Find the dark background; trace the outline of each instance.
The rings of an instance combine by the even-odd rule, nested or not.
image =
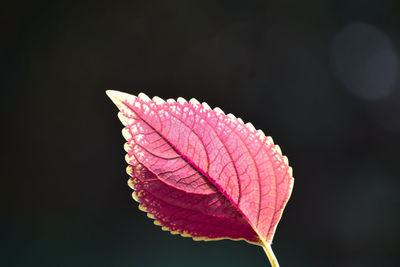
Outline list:
[[[127,185],[121,125],[116,116],[118,110],[104,94],[110,88],[137,94],[142,91],[150,96],[195,98],[243,118],[273,137],[288,157],[294,170],[295,187],[275,236],[273,248],[282,266],[398,266],[400,249],[399,179],[400,111],[399,51],[400,47],[400,1],[315,0],[309,1],[162,1],[89,2],[53,1],[9,2],[1,7],[2,30],[1,71],[2,156],[1,163],[1,263],[8,266],[268,266],[262,249],[243,242],[197,242],[161,231],[138,208]]]

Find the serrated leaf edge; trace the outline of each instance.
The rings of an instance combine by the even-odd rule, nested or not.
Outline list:
[[[236,239],[228,237],[216,238],[198,237],[194,237],[187,233],[181,233],[177,231],[174,231],[165,226],[163,226],[161,222],[156,220],[153,215],[149,213],[145,207],[141,206],[135,193],[133,191],[132,198],[139,203],[138,209],[145,212],[149,218],[153,219],[155,225],[160,226],[163,231],[167,231],[174,235],[180,234],[183,237],[190,237],[195,241],[216,241],[226,239],[237,241],[243,240],[250,244],[262,246],[265,250],[265,245],[270,246],[272,242],[268,243],[265,240],[251,224],[250,225],[257,234],[261,242],[252,242],[243,238]],[[263,131],[259,129],[257,130],[250,122],[244,123],[242,119],[230,113],[227,116],[232,119],[235,119],[243,125],[262,140],[266,139],[271,144],[273,149],[281,155],[283,154],[279,146],[274,143],[272,137],[265,135]],[[130,99],[134,100],[137,96],[117,91],[111,90],[107,90],[106,93],[112,100],[116,106],[120,109],[124,106],[121,105],[123,99],[129,100]],[[205,102],[201,103],[193,97],[189,102],[195,105],[201,105],[205,111],[213,111],[217,113],[217,115],[226,115],[221,109],[217,107],[213,109]],[[290,188],[288,197],[286,201],[283,205],[283,210],[284,210],[291,196],[294,183],[293,171],[289,164],[287,157],[283,155],[283,159],[288,167],[288,173],[291,178],[290,181]],[[156,96],[152,99],[157,99],[156,104],[174,103],[176,102],[181,103],[188,103],[184,98],[180,97],[176,101],[170,98],[163,102],[162,98]],[[145,93],[139,93],[137,97],[146,102],[151,100]],[[124,145],[124,149],[127,153],[130,148],[127,141]],[[132,171],[129,170],[130,165],[128,165],[127,170],[128,175],[132,176]],[[135,190],[131,181],[129,178],[128,185]],[[283,214],[282,212],[275,225],[278,225]],[[125,139],[128,141],[130,140],[124,136],[124,127],[122,133]],[[123,125],[126,126],[120,117],[125,117],[118,115]],[[126,102],[130,103],[133,101],[128,101]],[[128,160],[125,161],[129,164]],[[275,233],[274,232],[271,241],[272,239]],[[120,99],[117,98],[119,95]],[[120,111],[121,115],[123,115]]]

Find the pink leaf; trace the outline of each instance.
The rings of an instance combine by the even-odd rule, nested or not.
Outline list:
[[[125,148],[127,153],[126,160],[129,164],[127,171],[131,177],[128,183],[135,191],[132,196],[140,203],[139,208],[147,212],[149,217],[155,219],[154,223],[174,234],[191,237],[195,240],[212,240],[227,239],[242,240],[262,246],[266,252],[273,266],[279,266],[270,247],[276,228],[292,190],[294,180],[286,157],[282,155],[279,146],[275,145],[271,137],[266,137],[262,131],[256,130],[250,123],[244,124],[242,120],[235,117],[231,114],[226,115],[218,108],[212,109],[205,103],[201,104],[193,99],[189,102],[181,98],[165,101],[157,97],[151,99],[142,93],[138,97],[117,91],[107,91],[108,95],[120,110],[119,117],[124,125],[123,135],[127,141]]]

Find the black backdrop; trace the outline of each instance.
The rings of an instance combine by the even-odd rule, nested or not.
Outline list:
[[[243,118],[273,137],[290,160],[296,181],[293,194],[277,230],[273,248],[282,266],[395,266],[400,251],[399,180],[398,168],[400,127],[399,35],[400,17],[400,1],[333,1],[138,1],[90,2],[52,1],[6,2],[2,8],[1,94],[2,124],[1,197],[2,265],[11,266],[267,266],[262,249],[240,241],[196,242],[161,231],[136,206],[126,182],[123,142],[116,109],[104,92],[111,88],[136,94],[142,91],[150,96],[195,98]]]

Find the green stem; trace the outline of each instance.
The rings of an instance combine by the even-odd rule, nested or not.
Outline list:
[[[279,267],[279,264],[273,252],[270,244],[266,244],[265,242],[262,242],[262,246],[269,260],[272,267]]]

